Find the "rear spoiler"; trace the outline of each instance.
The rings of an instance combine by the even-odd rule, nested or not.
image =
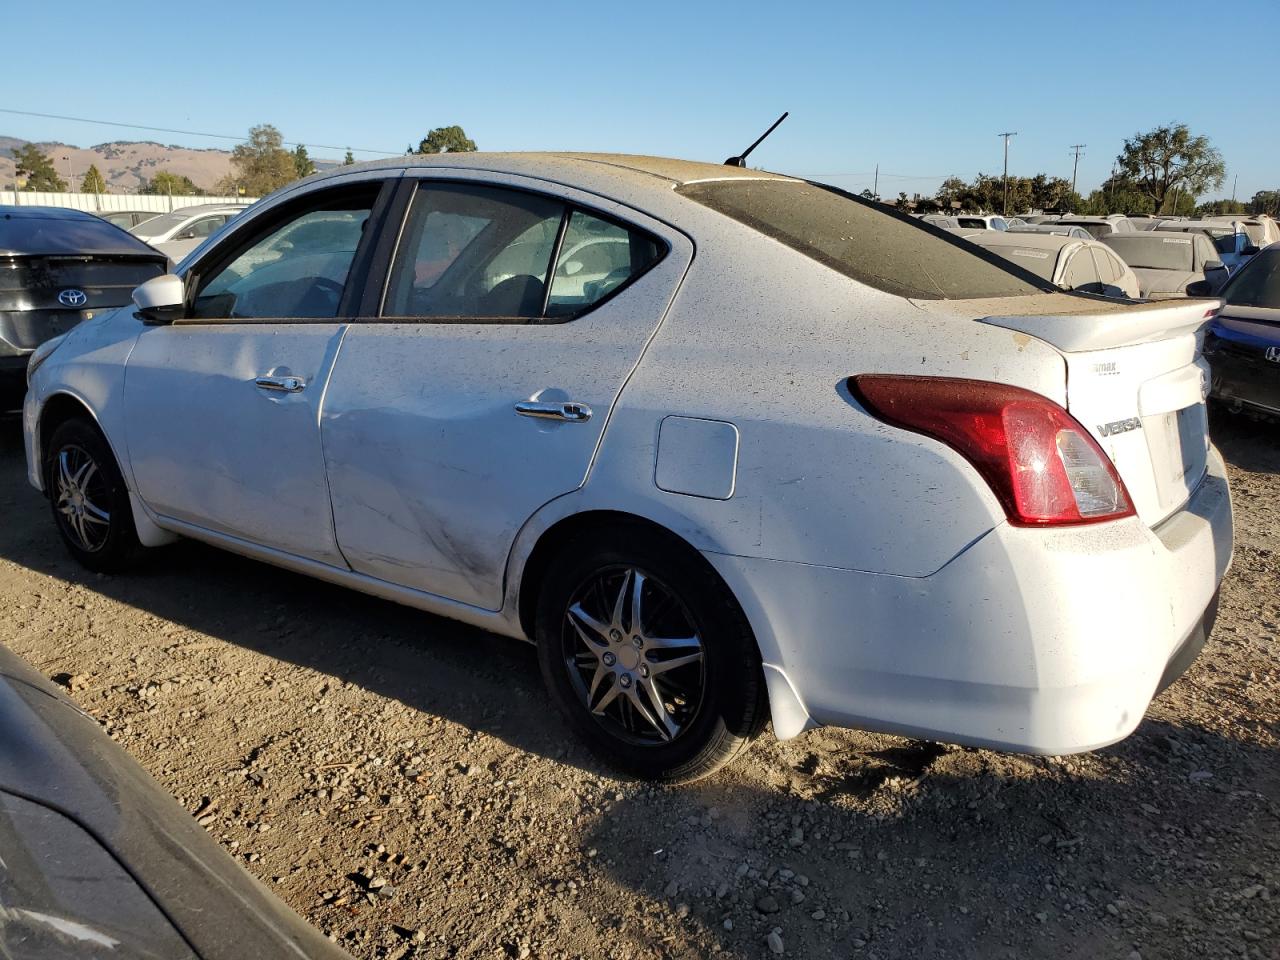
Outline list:
[[[1121,305],[1107,305],[1095,312],[1089,311],[1075,313],[1022,316],[990,316],[982,318],[980,322],[1029,335],[1048,343],[1065,353],[1090,352],[1173,338],[1198,330],[1216,314],[1222,303],[1218,299],[1187,300],[1134,305],[1127,310]]]

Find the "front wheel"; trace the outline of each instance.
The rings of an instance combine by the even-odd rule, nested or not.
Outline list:
[[[127,489],[107,442],[92,421],[76,418],[64,422],[55,429],[50,439],[45,467],[45,480],[54,520],[66,548],[79,563],[94,571],[116,572],[131,566],[143,551],[137,537]]]
[[[749,627],[733,596],[705,562],[680,542],[644,528],[616,530],[611,543],[571,541],[555,557],[539,598],[535,633],[544,680],[560,710],[598,756],[629,775],[668,782],[685,782],[705,776],[731,760],[763,726],[767,711],[759,654]]]

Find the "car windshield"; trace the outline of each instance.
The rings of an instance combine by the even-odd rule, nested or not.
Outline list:
[[[1227,305],[1280,309],[1280,249],[1273,248],[1264,251],[1253,259],[1236,277],[1222,293]]]
[[[175,212],[157,216],[134,226],[130,230],[134,235],[143,237],[158,236],[180,226],[190,218],[189,214]]]
[[[690,184],[679,189],[680,194],[752,228],[853,279],[892,294],[923,299],[963,299],[1028,295],[1048,289],[1041,281],[1006,266],[993,255],[982,256],[978,250],[957,239],[939,237],[915,221],[894,216],[865,201],[831,188],[802,181],[748,179]]]
[[[1193,271],[1193,246],[1191,236],[1164,237],[1144,233],[1139,235],[1110,235],[1103,240],[1131,267],[1141,269]]]

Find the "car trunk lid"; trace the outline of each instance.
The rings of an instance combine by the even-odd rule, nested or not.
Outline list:
[[[1139,517],[1153,527],[1183,505],[1201,481],[1207,466],[1208,435],[1205,399],[1209,382],[1209,367],[1201,355],[1202,331],[1217,306],[1215,301],[1191,300],[1145,304],[1111,304],[1089,298],[1069,298],[1068,303],[1054,303],[1055,312],[1018,312],[983,317],[981,321],[1045,341],[1061,352],[1066,364],[1067,408],[1108,453],[1125,483]]]

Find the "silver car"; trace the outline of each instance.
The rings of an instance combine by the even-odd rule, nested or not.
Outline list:
[[[129,232],[168,256],[171,261],[176,263],[246,209],[245,205],[219,204],[203,204],[183,208],[148,219],[130,228]]]
[[[1101,239],[1132,268],[1140,283],[1142,296],[1151,299],[1164,299],[1188,296],[1188,284],[1207,280],[1211,293],[1221,289],[1228,277],[1228,272],[1212,242],[1203,233],[1184,233],[1162,229],[1106,236]]]

